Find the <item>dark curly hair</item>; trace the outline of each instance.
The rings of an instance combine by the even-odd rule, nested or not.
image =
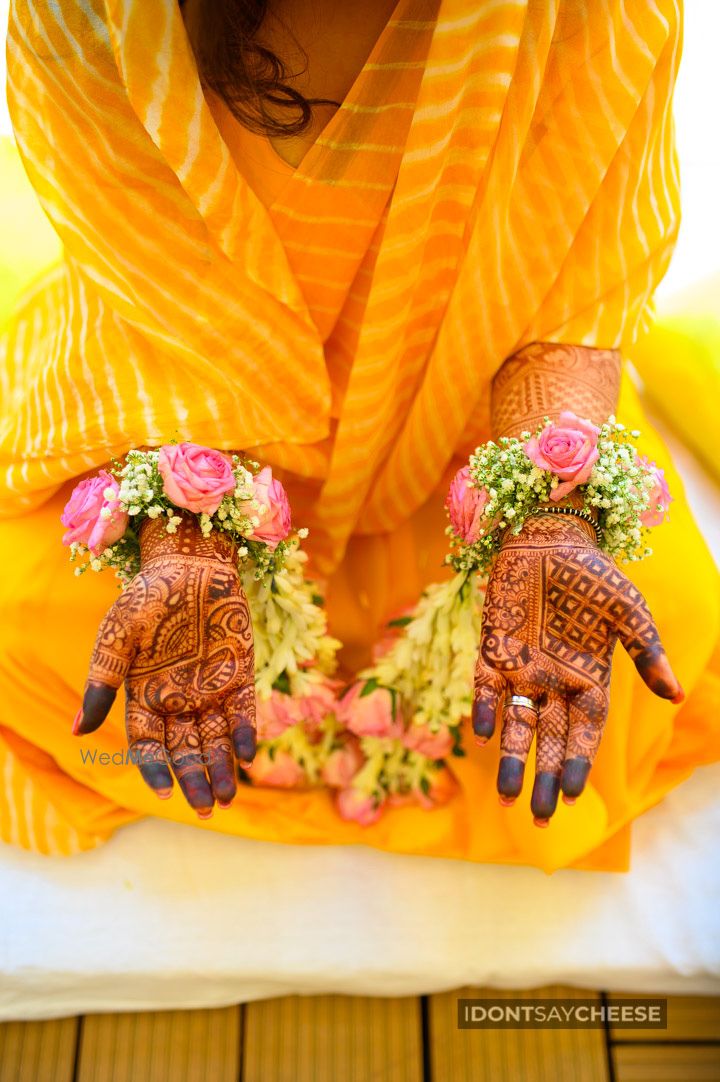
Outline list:
[[[287,83],[287,79],[298,72],[289,72],[285,63],[256,37],[267,13],[268,0],[206,0],[200,5],[192,39],[192,44],[201,83],[223,99],[235,117],[249,130],[269,136],[292,136],[304,132],[311,125],[313,105],[340,105],[328,99],[305,97]]]

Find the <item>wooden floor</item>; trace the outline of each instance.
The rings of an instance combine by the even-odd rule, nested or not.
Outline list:
[[[0,1082],[471,1082],[720,1082],[720,997],[673,997],[668,1002],[668,1027],[665,1031],[561,1030],[458,1030],[457,997],[484,995],[496,997],[522,994],[485,989],[465,989],[439,995],[390,999],[340,996],[288,997],[218,1010],[89,1015],[43,1022],[16,1022],[0,1024]],[[555,987],[527,993],[552,997],[569,996],[615,1002],[622,997]]]

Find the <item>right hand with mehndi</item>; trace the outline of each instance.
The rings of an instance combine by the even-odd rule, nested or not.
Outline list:
[[[175,534],[168,534],[163,519],[144,521],[140,534],[141,570],[103,618],[94,648],[82,706],[72,731],[81,736],[101,727],[124,680],[126,687],[126,728],[131,754],[147,784],[163,799],[171,795],[174,774],[188,802],[202,819],[211,816],[214,802],[227,807],[236,794],[235,761],[248,766],[256,751],[253,638],[248,604],[241,586],[232,541],[218,532],[204,539],[194,516],[184,514]]]
[[[500,709],[503,717],[498,788],[502,804],[512,804],[522,789],[525,765],[534,737],[537,741],[535,778],[530,805],[537,825],[545,827],[556,808],[560,789],[567,803],[573,803],[583,790],[596,753],[607,716],[612,653],[619,638],[644,681],[655,694],[676,704],[683,700],[683,691],[671,668],[644,598],[608,555],[601,551],[591,536],[592,529],[570,517],[528,517],[518,535],[506,537],[489,576],[475,679],[474,730],[480,744],[492,737]],[[519,696],[534,703],[507,703],[511,696]]]

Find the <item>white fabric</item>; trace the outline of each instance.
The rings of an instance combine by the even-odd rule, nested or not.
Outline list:
[[[87,1012],[209,1007],[292,993],[419,994],[473,984],[521,989],[556,982],[608,990],[720,994],[720,861],[716,858],[720,824],[720,766],[704,767],[633,825],[632,870],[627,874],[560,871],[549,877],[539,870],[386,854],[361,847],[294,847],[255,842],[149,818],[122,829],[101,849],[72,858],[45,858],[0,845],[0,1020],[51,1017]],[[670,440],[673,457],[685,476],[688,497],[717,558],[720,553],[720,519],[717,492],[683,449]]]
[[[472,984],[525,988],[558,981],[580,986],[661,993],[720,993],[720,863],[716,859],[720,822],[720,766],[704,767],[634,825],[633,870],[628,874],[561,871],[549,877],[539,870],[390,855],[358,847],[287,847],[213,834],[158,820],[146,820],[122,829],[105,847],[77,858],[47,859],[9,848],[0,851],[0,1019],[23,1019],[102,1011],[208,1007],[290,993],[418,994]]]

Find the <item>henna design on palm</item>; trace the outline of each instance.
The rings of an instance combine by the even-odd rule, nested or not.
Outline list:
[[[682,700],[683,692],[671,668],[644,598],[616,564],[597,547],[584,523],[540,516],[527,519],[519,535],[507,537],[489,577],[475,678],[474,731],[482,744],[494,733],[498,711],[503,711],[498,789],[503,803],[512,803],[521,791],[525,766],[532,742],[536,738],[536,775],[530,804],[537,824],[545,825],[555,810],[560,790],[569,804],[582,792],[597,751],[608,711],[608,692],[612,655],[617,639],[621,641],[646,684],[655,694],[676,703]],[[509,694],[526,695],[540,706],[538,712],[523,705],[505,705]]]
[[[83,734],[95,731],[104,721],[123,680],[126,686],[126,728],[131,755],[146,781],[162,799],[171,794],[174,774],[188,802],[203,818],[210,815],[215,800],[226,807],[236,794],[235,761],[247,766],[255,754],[255,680],[253,642],[249,610],[236,567],[234,543],[218,532],[204,539],[193,517],[184,515],[175,535],[167,534],[163,520],[146,520],[141,529],[141,570],[105,616],[98,631],[81,709],[74,731]]]

